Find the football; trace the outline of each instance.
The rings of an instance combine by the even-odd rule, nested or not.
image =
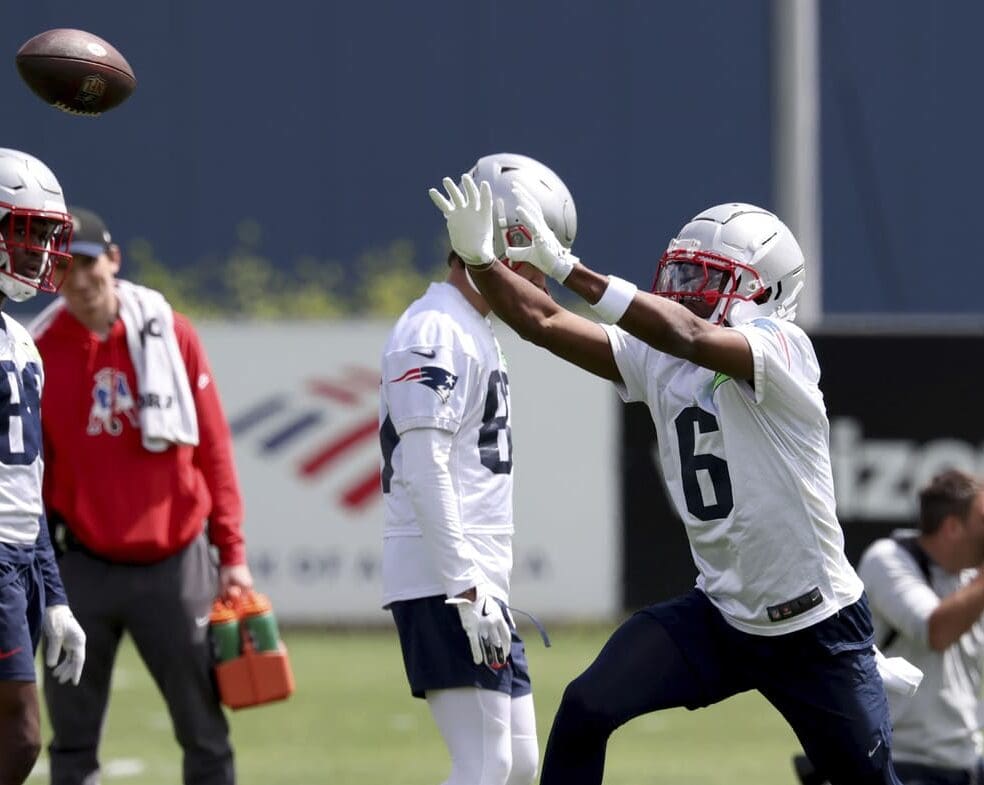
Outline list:
[[[16,56],[16,63],[20,76],[35,94],[54,107],[69,113],[88,116],[95,116],[118,105],[131,95],[137,85],[134,72],[123,56],[108,42],[88,32],[72,29],[53,29],[36,35],[21,46]]]

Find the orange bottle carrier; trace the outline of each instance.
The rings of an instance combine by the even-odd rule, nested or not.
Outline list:
[[[237,709],[260,705],[285,699],[293,693],[295,685],[287,650],[279,635],[271,606],[266,596],[250,591],[234,603],[228,603],[217,600],[213,607],[211,622],[216,661],[214,668],[221,701],[228,708]],[[238,636],[239,647],[238,656],[229,657],[234,651],[235,639],[231,638],[232,633]]]

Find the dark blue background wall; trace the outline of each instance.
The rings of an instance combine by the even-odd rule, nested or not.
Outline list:
[[[943,3],[875,1],[823,0],[823,113],[825,306],[836,311],[967,312],[981,314],[984,270],[978,250],[977,232],[983,221],[979,186],[984,180],[984,121],[979,86],[984,60],[979,31],[984,27],[984,4],[970,0],[949,0]]]
[[[287,265],[302,255],[354,264],[362,252],[409,237],[423,268],[439,260],[444,225],[425,192],[445,174],[457,175],[484,153],[505,150],[527,153],[551,165],[573,190],[581,219],[576,251],[594,265],[646,284],[667,238],[688,217],[711,202],[743,200],[772,206],[770,2],[585,0],[546,3],[367,0],[361,3],[259,2],[92,2],[33,0],[0,27],[0,84],[5,122],[0,144],[32,151],[55,169],[72,201],[102,211],[124,247],[134,238],[147,238],[161,258],[175,265],[206,264],[236,244],[236,227],[247,218],[260,222],[262,254]],[[942,5],[823,2],[825,308],[829,311],[975,311],[984,275],[972,248],[981,117],[971,98],[980,60],[972,35],[984,20],[984,5],[956,1]],[[45,106],[19,83],[12,59],[22,41],[51,27],[79,27],[97,33],[121,49],[138,74],[138,92],[122,107],[96,120],[67,116]]]

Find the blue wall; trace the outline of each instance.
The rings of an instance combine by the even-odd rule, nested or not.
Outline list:
[[[984,268],[978,251],[983,202],[978,192],[984,177],[984,123],[979,84],[984,58],[979,31],[984,28],[984,4],[967,0],[949,0],[945,3],[876,1],[823,0],[823,53],[825,306],[834,311],[964,312],[981,314]]]
[[[237,224],[252,218],[262,226],[261,253],[287,265],[302,255],[354,264],[361,253],[409,237],[423,269],[440,260],[444,225],[425,192],[445,174],[457,175],[484,153],[506,150],[530,154],[553,166],[575,194],[581,224],[575,250],[591,264],[646,284],[669,235],[703,206],[728,199],[772,205],[769,3],[682,0],[542,3],[367,0],[363,3],[255,2],[96,2],[32,0],[0,29],[10,66],[0,78],[6,123],[0,143],[34,152],[55,169],[72,201],[102,211],[121,243],[148,238],[161,258],[175,265],[206,264],[235,246]],[[984,20],[984,7],[966,2],[946,3],[947,15],[926,3],[908,11],[890,0],[859,4],[823,2],[824,87],[825,308],[830,311],[978,310],[975,294],[984,274],[949,216],[968,219],[981,162],[975,146],[981,119],[966,97],[978,58],[971,36]],[[67,116],[45,106],[20,84],[12,60],[20,42],[50,27],[80,27],[97,33],[121,49],[138,75],[138,92],[120,108],[96,120]],[[961,270],[938,284],[925,281],[928,260],[936,270],[945,258]]]

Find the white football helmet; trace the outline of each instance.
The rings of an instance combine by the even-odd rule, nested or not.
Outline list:
[[[506,261],[505,250],[507,246],[525,246],[530,244],[532,235],[516,214],[518,203],[512,192],[512,183],[519,182],[532,194],[542,209],[546,223],[565,247],[570,248],[574,240],[577,226],[576,210],[572,196],[565,184],[550,168],[533,159],[519,154],[500,153],[481,157],[469,172],[476,183],[486,181],[490,184],[493,200],[493,219],[495,223],[494,252],[499,259]]]
[[[803,254],[793,234],[777,216],[762,208],[740,202],[716,205],[700,213],[684,226],[670,243],[659,263],[652,292],[679,301],[696,314],[715,323],[735,325],[760,317],[773,317],[794,321],[798,297],[805,283],[805,262]]]
[[[72,230],[72,222],[67,210],[61,187],[51,170],[37,158],[16,150],[0,148],[0,292],[16,302],[27,300],[39,291],[56,292],[72,259],[68,251]],[[19,274],[15,268],[14,256],[24,254],[37,258],[36,269]]]

